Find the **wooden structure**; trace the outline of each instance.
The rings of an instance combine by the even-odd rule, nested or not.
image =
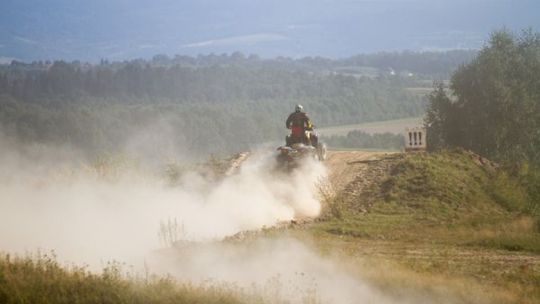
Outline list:
[[[427,136],[426,129],[422,127],[409,127],[405,129],[404,137],[405,145],[405,152],[424,151],[427,149]]]

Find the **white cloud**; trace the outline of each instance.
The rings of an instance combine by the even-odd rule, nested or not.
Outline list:
[[[236,36],[205,41],[197,42],[183,45],[182,47],[190,48],[194,48],[212,46],[221,46],[243,44],[255,44],[263,42],[269,42],[286,40],[290,39],[287,37],[282,35],[269,33],[259,33],[257,34]]]
[[[17,60],[17,58],[9,57],[0,56],[0,64],[10,64],[13,60]]]
[[[285,28],[288,30],[304,30],[313,29],[319,27],[319,25],[315,24],[290,24]]]
[[[142,49],[148,49],[155,48],[159,47],[159,45],[153,44],[142,44],[137,46],[139,47],[137,48]]]
[[[40,44],[40,43],[34,40],[29,39],[25,37],[19,36],[14,36],[15,41],[16,40],[27,44],[36,45]]]

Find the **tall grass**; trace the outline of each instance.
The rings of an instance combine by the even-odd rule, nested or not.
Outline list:
[[[0,303],[134,303],[263,303],[262,298],[251,295],[246,295],[238,288],[221,284],[196,285],[176,282],[172,277],[140,276],[123,272],[121,266],[115,263],[110,263],[100,274],[92,273],[84,267],[74,266],[62,267],[53,253],[22,257],[5,254],[0,254]]]

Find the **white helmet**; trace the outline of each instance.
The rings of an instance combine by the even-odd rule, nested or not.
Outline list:
[[[299,104],[297,104],[295,108],[295,112],[302,112],[303,110],[303,106]]]

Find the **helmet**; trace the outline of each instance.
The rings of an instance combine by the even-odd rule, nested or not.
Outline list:
[[[302,112],[303,110],[303,106],[299,104],[298,103],[295,107],[295,112]]]

